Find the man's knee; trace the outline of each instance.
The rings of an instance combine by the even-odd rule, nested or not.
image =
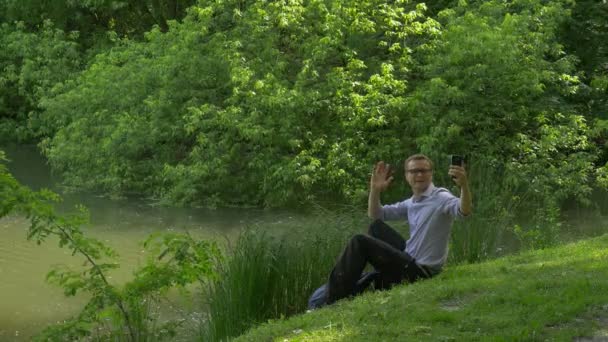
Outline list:
[[[387,224],[385,222],[380,219],[376,219],[370,224],[368,230],[368,234],[371,236],[376,236],[378,231],[385,225]]]
[[[360,244],[365,242],[365,240],[369,239],[369,236],[364,234],[356,234],[350,239],[351,244]]]
[[[356,249],[367,248],[365,247],[369,245],[370,240],[374,239],[373,238],[366,234],[355,234],[350,240],[348,244],[348,248],[352,250],[353,248]]]

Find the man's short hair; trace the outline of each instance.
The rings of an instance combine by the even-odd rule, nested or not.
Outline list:
[[[415,154],[413,155],[412,155],[405,160],[404,165],[405,169],[407,170],[408,165],[410,161],[415,160],[426,160],[429,164],[432,171],[434,169],[432,160],[427,156],[423,154]]]

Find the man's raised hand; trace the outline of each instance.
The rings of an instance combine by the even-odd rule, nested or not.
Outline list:
[[[393,180],[393,173],[391,169],[389,164],[385,164],[383,161],[379,161],[375,166],[373,170],[370,182],[370,186],[372,191],[376,191],[381,192],[385,190],[390,184]]]

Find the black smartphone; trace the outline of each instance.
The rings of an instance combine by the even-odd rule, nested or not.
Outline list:
[[[450,164],[453,165],[459,166],[463,166],[464,162],[464,157],[459,155],[451,155],[451,160]]]

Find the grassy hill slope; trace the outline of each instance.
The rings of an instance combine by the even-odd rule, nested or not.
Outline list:
[[[608,234],[600,237],[550,249],[528,252],[483,263],[448,268],[438,277],[410,285],[397,286],[390,291],[369,293],[353,300],[344,300],[333,306],[287,319],[268,322],[239,337],[235,341],[472,341],[553,340],[564,341],[597,339],[608,336]]]

